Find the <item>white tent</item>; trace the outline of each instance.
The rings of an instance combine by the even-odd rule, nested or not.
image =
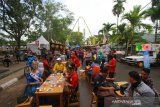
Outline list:
[[[27,48],[29,48],[33,51],[31,52],[37,52],[35,53],[40,54],[39,51],[39,47],[40,49],[43,48],[47,48],[45,49],[50,50],[50,46],[48,41],[42,36],[40,37],[36,40],[34,42],[30,43],[27,44]]]

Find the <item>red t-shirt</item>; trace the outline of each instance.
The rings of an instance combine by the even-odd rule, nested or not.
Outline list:
[[[78,69],[79,66],[80,68],[80,62],[78,58],[77,57],[73,57],[72,60],[72,61]]]
[[[49,69],[50,67],[49,62],[48,64],[48,60],[44,59],[46,60],[43,60],[43,64],[44,68]]]
[[[110,59],[109,66],[109,73],[115,73],[116,65],[116,59],[114,57],[111,61]]]
[[[78,76],[76,72],[75,72],[71,74],[70,74],[68,78],[69,80],[70,85],[71,84],[73,89],[75,89],[77,87],[78,83]]]
[[[99,74],[100,70],[100,66],[98,66],[94,65],[93,68],[93,76],[94,78]]]

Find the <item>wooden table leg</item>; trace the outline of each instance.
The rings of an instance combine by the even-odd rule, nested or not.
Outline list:
[[[39,97],[40,96],[36,95],[36,103],[37,107],[39,107]]]
[[[60,94],[60,107],[63,107],[64,103],[63,105],[63,99],[64,101],[63,96],[63,94]]]

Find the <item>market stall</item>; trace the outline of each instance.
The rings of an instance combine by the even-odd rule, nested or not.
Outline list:
[[[27,44],[27,49],[29,49],[33,52],[38,53],[36,54],[41,54],[41,53],[40,49],[45,48],[46,50],[50,50],[50,45],[48,41],[42,36],[40,37],[36,40],[34,42],[30,43]]]

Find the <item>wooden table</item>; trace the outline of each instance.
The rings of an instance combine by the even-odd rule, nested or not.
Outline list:
[[[64,84],[65,80],[62,74],[58,73],[56,74],[51,74],[46,80],[39,88],[36,92],[35,95],[36,93],[36,99],[37,107],[39,107],[39,96],[53,96],[58,95],[60,98],[60,107],[63,107],[63,98]],[[57,80],[58,81],[53,80],[55,77]],[[57,81],[57,85],[56,83]]]
[[[122,85],[123,85],[129,82],[125,81],[122,81],[120,82],[116,82],[119,87]],[[121,94],[120,91],[121,90],[115,92],[118,96],[123,97],[126,95]]]

